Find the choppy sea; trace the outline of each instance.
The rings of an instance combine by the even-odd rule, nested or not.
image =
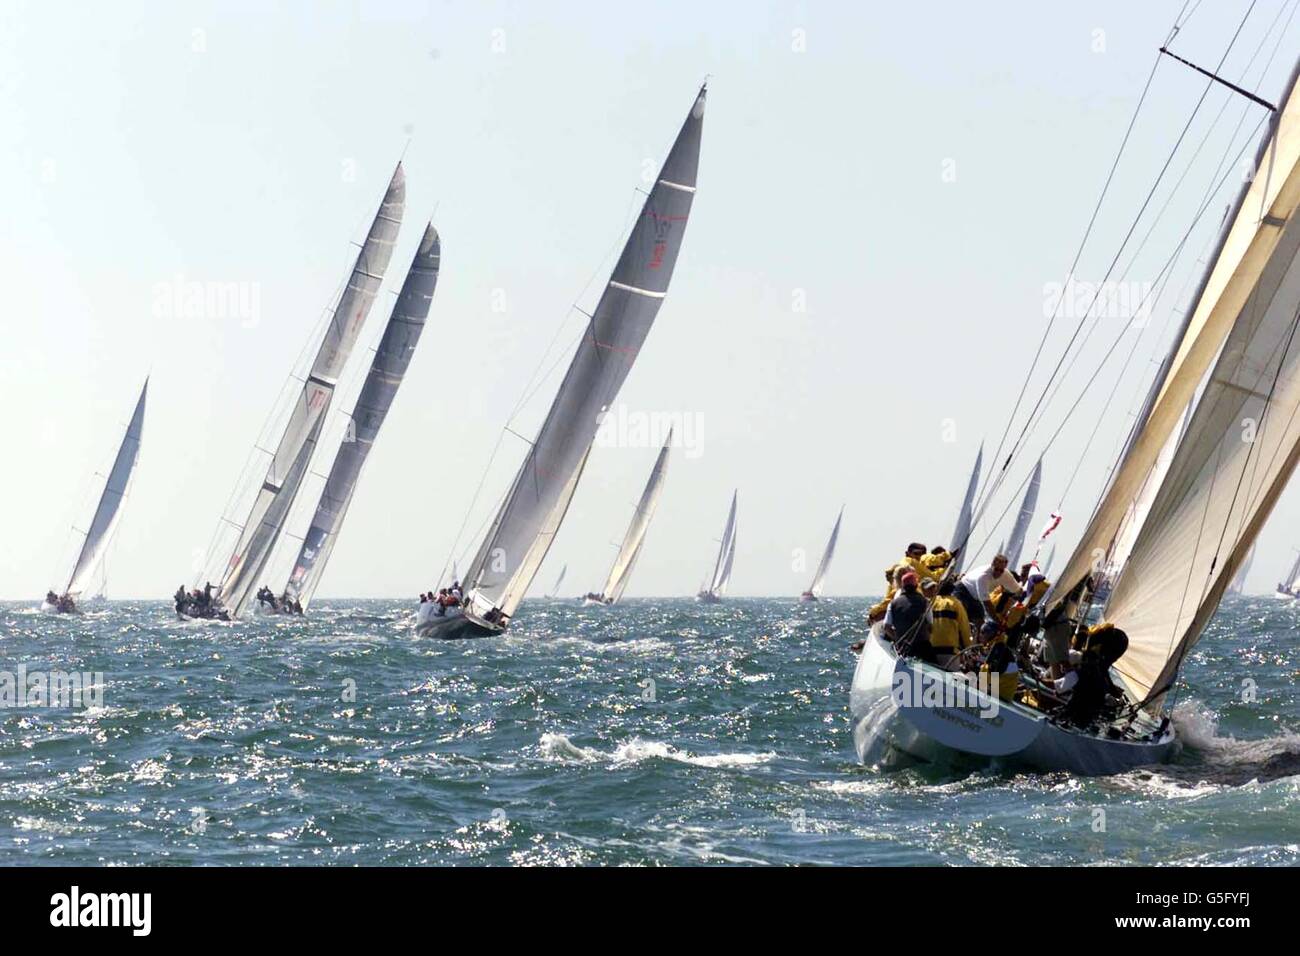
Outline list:
[[[178,621],[165,602],[110,602],[81,617],[40,614],[33,604],[0,603],[0,704],[6,675],[17,675],[102,674],[101,689],[55,701],[9,698],[0,709],[0,864],[493,864],[1300,864],[1300,607],[1260,597],[1227,600],[1187,667],[1175,714],[1184,746],[1174,763],[1108,778],[1029,774],[995,767],[958,776],[923,766],[888,772],[856,764],[849,731],[848,692],[867,600],[839,598],[801,607],[791,599],[737,599],[712,607],[685,600],[632,600],[613,608],[584,608],[573,602],[526,601],[507,638],[443,643],[414,636],[410,602],[320,600],[306,619],[256,618],[231,624]]]

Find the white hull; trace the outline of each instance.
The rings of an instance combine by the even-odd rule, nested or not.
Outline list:
[[[1273,596],[1275,599],[1288,601],[1295,600],[1296,596],[1290,592],[1280,589],[1275,589]]]
[[[800,594],[799,603],[816,603],[820,600],[816,596],[810,593]]]
[[[581,599],[582,606],[586,607],[589,606],[608,606],[613,603],[601,600],[585,597]]]
[[[969,687],[961,676],[897,657],[891,645],[880,638],[878,625],[867,639],[855,671],[849,698],[855,752],[862,763],[889,763],[901,753],[935,764],[987,764],[993,762],[1027,766],[1042,771],[1067,771],[1087,775],[1105,775],[1170,759],[1176,743],[1171,725],[1157,741],[1111,740],[1061,726],[1034,710],[1015,703],[998,701]],[[894,693],[896,674],[916,688],[918,673],[929,682],[941,681],[951,689],[961,683],[967,706],[947,707],[908,701],[915,706],[902,706],[902,696]]]

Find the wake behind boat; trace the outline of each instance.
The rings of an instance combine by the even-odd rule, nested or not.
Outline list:
[[[420,635],[447,638],[488,636],[504,632],[542,564],[561,525],[585,467],[605,409],[611,406],[645,341],[667,293],[695,193],[706,93],[701,87],[635,223],[545,419],[464,578],[466,590],[459,615],[417,624]]]

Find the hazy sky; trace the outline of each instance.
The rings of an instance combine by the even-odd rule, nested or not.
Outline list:
[[[110,560],[110,595],[164,598],[193,573],[287,378],[342,281],[402,149],[409,201],[393,264],[362,341],[374,344],[429,216],[443,236],[443,269],[426,333],[371,458],[321,589],[320,596],[410,596],[434,584],[504,425],[528,435],[539,425],[584,319],[570,305],[591,307],[634,207],[706,75],[711,78],[698,192],[671,291],[620,399],[629,412],[681,417],[693,446],[674,451],[662,500],[628,594],[692,594],[711,566],[732,488],[740,488],[734,594],[794,594],[806,586],[840,504],[848,506],[829,593],[870,593],[907,540],[944,541],[980,440],[996,445],[1049,313],[1149,71],[1183,0],[1075,4],[574,2],[0,2],[0,345],[0,391],[9,433],[0,481],[0,597],[37,599],[65,573],[70,525],[84,524],[143,377],[152,374],[140,466]],[[1046,459],[1037,527],[1059,503],[1064,513],[1057,569],[1088,516],[1175,306],[1183,306],[1241,170],[1215,194],[1147,323],[1121,343],[1130,368],[1108,367]],[[1209,94],[1118,268],[1138,299],[1157,279],[1224,161],[1248,141],[1264,111],[1218,88]],[[643,447],[598,447],[533,593],[547,591],[567,563],[566,593],[599,588],[657,452]],[[1201,77],[1164,59],[1076,276],[1099,281],[1205,85]],[[1300,48],[1296,0],[1258,0],[1222,72],[1276,98]],[[1196,63],[1217,64],[1249,2],[1201,3],[1173,47]],[[1250,586],[1269,589],[1300,540],[1300,494],[1289,491],[1263,535]],[[522,457],[523,442],[506,435],[459,547],[464,554]],[[1125,319],[1105,318],[1046,417],[1059,422]],[[187,283],[206,290],[235,282],[243,297],[233,308],[186,307]],[[349,409],[370,351],[358,347],[336,409]],[[1045,425],[1012,475],[1019,483],[1052,429]],[[509,416],[538,369],[554,369],[513,420]],[[1046,351],[1053,363],[1079,316],[1069,315]],[[316,501],[299,507],[299,532]]]

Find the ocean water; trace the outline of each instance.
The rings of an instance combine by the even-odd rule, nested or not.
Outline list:
[[[232,624],[177,621],[167,603],[114,602],[82,617],[42,615],[32,605],[0,604],[0,672],[102,672],[102,698],[75,709],[27,705],[0,709],[0,864],[496,864],[1300,864],[1300,688],[1296,681],[1300,607],[1262,599],[1228,599],[1187,669],[1176,718],[1186,746],[1173,764],[1099,780],[988,769],[957,776],[924,766],[885,772],[855,763],[846,702],[867,600],[830,600],[804,607],[788,599],[739,599],[708,607],[685,600],[635,600],[611,609],[527,601],[506,638],[443,643],[414,636],[409,602],[321,600],[308,619],[259,618]]]

